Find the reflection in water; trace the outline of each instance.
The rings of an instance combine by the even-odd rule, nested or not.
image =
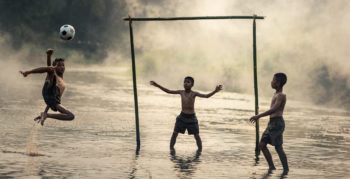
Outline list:
[[[196,165],[200,163],[200,159],[199,158],[201,154],[201,151],[197,150],[194,156],[187,156],[186,158],[182,157],[176,155],[176,151],[175,150],[171,150],[170,155],[170,160],[175,163],[175,167],[174,165],[175,171],[179,171],[180,178],[184,178],[180,176],[183,176],[183,174],[185,178],[191,178],[191,176],[195,173],[196,169]]]
[[[271,170],[268,171],[262,175],[261,179],[267,179],[271,177],[272,177],[272,175],[274,171],[269,171]],[[284,173],[284,171],[279,177],[279,179],[283,179],[287,178],[288,173]]]
[[[260,151],[261,150],[255,152],[255,161],[254,166],[257,166],[259,163],[260,158],[259,160]]]
[[[131,171],[129,175],[129,178],[131,179],[135,179],[137,170],[137,160],[139,156],[139,148],[136,149],[138,150],[136,150],[134,159],[132,159],[131,167]]]
[[[288,173],[283,173],[280,175],[280,179],[288,178],[287,177]]]

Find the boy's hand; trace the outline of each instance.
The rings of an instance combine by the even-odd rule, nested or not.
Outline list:
[[[215,91],[216,92],[220,92],[218,91],[222,90],[223,86],[221,85],[217,85]]]
[[[150,81],[150,85],[155,86],[157,85],[157,83],[153,81]]]
[[[47,48],[46,54],[51,56],[52,55],[54,50],[50,48],[48,50]]]
[[[26,71],[19,71],[24,77],[27,77],[27,75],[30,74]]]
[[[250,118],[250,122],[253,123],[254,123],[260,118],[258,116],[254,116]]]

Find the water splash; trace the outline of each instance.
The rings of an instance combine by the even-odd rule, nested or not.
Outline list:
[[[40,130],[41,126],[39,123],[35,123],[32,128],[28,139],[27,141],[26,150],[26,154],[30,156],[41,156],[37,148],[37,137]]]

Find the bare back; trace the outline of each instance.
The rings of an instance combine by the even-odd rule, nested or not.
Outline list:
[[[278,109],[270,115],[270,118],[276,117],[283,116],[283,113],[286,102],[286,95],[280,92],[279,93],[275,93],[273,97],[271,102],[271,106],[269,107],[273,108],[275,107]]]
[[[193,114],[195,113],[194,106],[195,101],[196,93],[192,91],[188,92],[184,91],[186,90],[182,90],[180,91],[182,107],[182,112],[188,114]]]

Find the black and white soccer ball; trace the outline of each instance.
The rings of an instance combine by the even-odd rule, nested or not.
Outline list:
[[[73,26],[67,24],[62,26],[61,26],[59,34],[61,39],[66,40],[72,40],[74,38],[75,34],[75,30]]]

